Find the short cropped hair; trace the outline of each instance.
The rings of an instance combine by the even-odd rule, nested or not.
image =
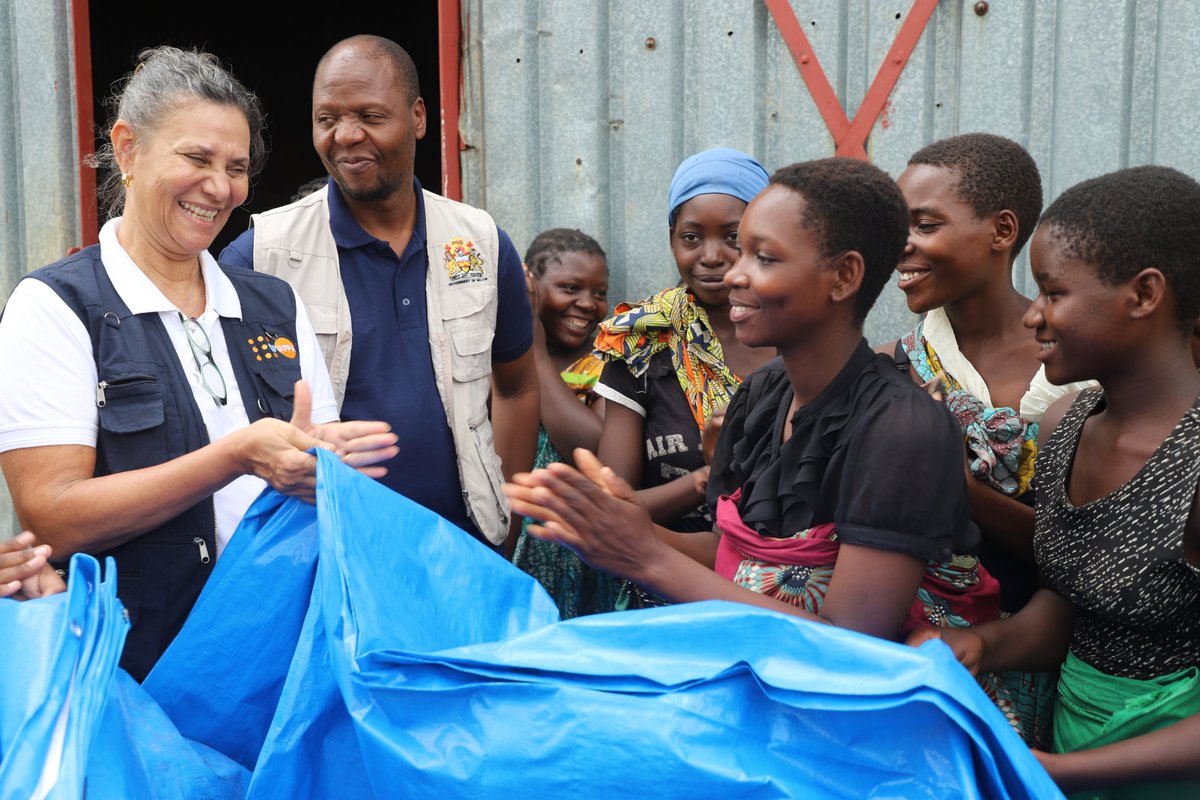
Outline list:
[[[529,246],[525,254],[524,263],[536,277],[542,277],[550,264],[561,263],[562,254],[577,252],[597,255],[603,259],[607,255],[594,238],[576,229],[555,228],[544,231],[536,236]]]
[[[816,234],[822,244],[822,257],[832,257],[848,251],[856,251],[862,255],[865,265],[863,281],[854,305],[854,325],[861,326],[881,291],[891,278],[906,246],[909,227],[908,211],[902,194],[894,181],[881,168],[853,158],[835,157],[795,164],[779,169],[770,179],[770,183],[791,189],[802,195],[806,206],[799,225]]]
[[[377,35],[363,34],[343,39],[331,47],[319,61],[316,69],[318,73],[326,61],[341,50],[351,47],[355,48],[358,55],[371,60],[379,59],[388,62],[393,68],[402,88],[405,92],[407,104],[412,105],[420,95],[420,88],[418,72],[413,60],[406,50],[392,40]]]
[[[1039,224],[1048,228],[1065,256],[1093,265],[1099,278],[1113,286],[1127,281],[1143,269],[1153,266],[1162,272],[1176,302],[1177,321],[1183,330],[1191,331],[1200,311],[1200,183],[1179,171],[1165,166],[1141,166],[1124,169],[1082,182],[1064,191],[1045,211]]]
[[[265,165],[266,149],[264,138],[265,115],[258,97],[249,90],[212,54],[197,50],[183,50],[169,45],[143,50],[133,71],[115,85],[113,94],[106,104],[112,109],[109,132],[118,120],[124,120],[138,136],[149,136],[180,107],[193,101],[202,101],[237,109],[245,116],[250,132],[250,161],[248,173],[251,178],[257,176]],[[111,141],[107,141],[86,163],[103,171],[97,190],[101,206],[110,217],[120,215],[124,209],[125,191]]]
[[[1015,258],[1031,236],[1042,208],[1043,196],[1039,171],[1033,158],[1020,144],[1004,137],[986,133],[968,133],[937,141],[916,152],[909,160],[908,165],[927,165],[953,170],[958,176],[956,194],[961,201],[973,209],[977,217],[982,218],[1003,210],[1011,210],[1017,217],[1018,235],[1010,257]]]

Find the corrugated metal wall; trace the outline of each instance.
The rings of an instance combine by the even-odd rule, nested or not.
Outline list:
[[[522,250],[536,232],[551,226],[577,226],[597,236],[611,255],[614,298],[641,297],[675,280],[665,225],[667,187],[677,162],[709,146],[728,145],[752,152],[770,168],[832,154],[834,145],[764,4],[758,0],[464,0],[463,188],[466,200],[489,208]],[[975,0],[941,0],[867,145],[872,160],[897,176],[910,153],[935,138],[980,129],[1010,136],[1028,147],[1041,166],[1048,199],[1081,179],[1132,164],[1160,162],[1200,177],[1200,3],[1189,0],[994,0],[985,16],[975,14]],[[30,269],[59,257],[79,239],[70,0],[0,0],[0,298]],[[852,118],[911,5],[907,0],[792,0],[791,4],[848,115]],[[887,289],[866,329],[873,342],[895,335],[912,322],[895,287]],[[10,506],[0,487],[0,537],[12,531]],[[1014,281],[1028,292],[1024,257]]]
[[[676,166],[687,154],[721,144],[749,151],[771,169],[796,161],[833,155],[834,144],[764,3],[754,0],[464,0],[464,199],[490,209],[521,250],[539,230],[555,226],[576,226],[596,236],[609,252],[615,298],[642,297],[675,280],[665,224],[667,187]],[[1079,180],[1129,165],[1154,162],[1200,176],[1200,3],[1190,0],[994,0],[983,17],[976,14],[974,0],[941,0],[867,144],[872,161],[898,177],[912,151],[934,140],[960,132],[987,131],[1011,137],[1029,148],[1041,169],[1048,200]],[[791,0],[792,7],[851,119],[912,4],[907,0]],[[895,286],[888,288],[866,326],[872,342],[895,337],[913,322]],[[1016,285],[1030,293],[1025,257],[1017,264]]]
[[[63,256],[68,247],[79,243],[79,198],[70,0],[0,0],[0,303],[6,300],[16,282],[27,272]],[[16,531],[8,494],[0,481],[0,538],[7,538]]]

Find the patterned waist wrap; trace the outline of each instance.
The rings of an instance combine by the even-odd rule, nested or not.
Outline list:
[[[743,522],[737,504],[741,492],[739,488],[733,495],[720,497],[716,511],[716,523],[722,535],[716,556],[715,571],[738,585],[816,613],[820,613],[834,570],[840,546],[833,523],[821,524],[787,538],[765,538]],[[966,627],[999,618],[999,586],[973,556],[956,556],[949,562],[929,562],[901,632],[905,634],[920,626]]]

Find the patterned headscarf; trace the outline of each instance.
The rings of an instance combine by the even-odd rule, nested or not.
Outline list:
[[[742,381],[726,366],[722,347],[704,311],[684,286],[665,290],[640,303],[621,303],[616,307],[614,316],[600,324],[595,343],[595,354],[606,361],[619,360],[625,363],[636,378],[645,373],[653,356],[664,349],[670,349],[672,364],[698,428],[703,429],[714,410],[726,406]]]

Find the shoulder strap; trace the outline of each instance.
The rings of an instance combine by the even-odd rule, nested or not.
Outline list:
[[[898,339],[895,346],[895,351],[893,357],[895,363],[898,370],[904,373],[908,373],[910,369],[911,363],[909,357],[905,348],[903,339]]]

